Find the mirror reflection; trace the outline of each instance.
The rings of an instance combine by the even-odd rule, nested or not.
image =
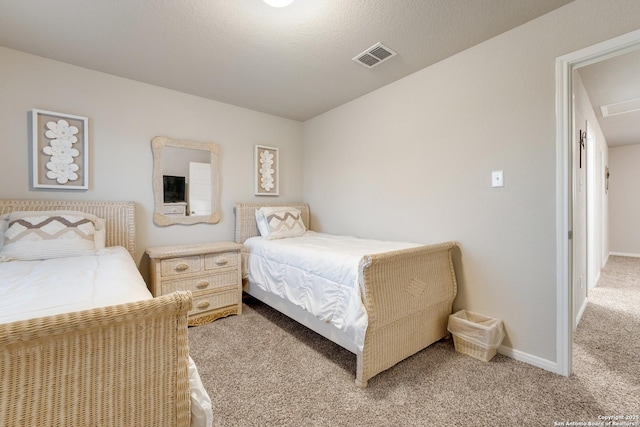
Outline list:
[[[220,211],[218,205],[218,148],[216,144],[184,140],[178,140],[165,137],[157,137],[152,140],[152,145],[154,157],[154,175],[153,179],[155,203],[154,222],[158,225],[184,224],[203,223],[217,223],[220,219]]]

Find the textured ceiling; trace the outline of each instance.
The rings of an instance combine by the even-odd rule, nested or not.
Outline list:
[[[579,73],[597,117],[600,126],[609,146],[631,145],[640,143],[640,111],[636,111],[607,117],[603,117],[600,108],[602,106],[640,98],[640,48],[633,51],[578,69]]]
[[[572,0],[297,0],[287,8],[272,8],[256,0],[0,0],[0,45],[76,65],[296,120],[308,119],[432,64],[566,4]],[[395,57],[369,70],[350,59],[380,41],[399,54]]]

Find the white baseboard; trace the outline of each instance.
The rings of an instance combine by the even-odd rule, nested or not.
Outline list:
[[[629,253],[615,252],[610,252],[609,255],[617,256],[630,257],[635,257],[640,258],[640,254]]]
[[[537,367],[554,373],[558,373],[558,367],[557,363],[552,361],[541,358],[503,345],[501,345],[497,351],[501,354],[514,359],[518,361],[524,362]]]

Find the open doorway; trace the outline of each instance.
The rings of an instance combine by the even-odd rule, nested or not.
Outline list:
[[[582,68],[574,71],[572,84],[573,90],[573,139],[572,143],[575,148],[573,163],[574,174],[573,209],[572,263],[573,291],[573,332],[575,332],[587,306],[589,289],[593,288],[597,282],[599,273],[603,267],[601,253],[606,251],[607,234],[602,232],[607,223],[606,210],[608,201],[605,195],[601,178],[604,174],[603,162],[596,162],[597,155],[605,159],[608,153],[607,139],[600,127],[599,119],[582,77]]]
[[[573,78],[575,70],[631,51],[640,47],[640,30],[616,38],[558,58],[556,62],[557,140],[557,241],[557,373],[568,376],[572,373],[572,358],[573,328],[577,313],[574,304],[574,288],[576,281],[574,270],[575,251],[573,238],[576,202],[575,191],[580,184],[574,161],[577,153],[574,138],[576,130],[573,121],[574,114],[573,97]]]

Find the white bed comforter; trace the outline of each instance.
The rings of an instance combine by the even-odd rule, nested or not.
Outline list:
[[[43,261],[20,261],[0,262],[0,323],[7,323],[15,321],[131,302],[152,298],[141,275],[127,250],[122,247],[110,247],[102,250],[94,256],[51,259]],[[189,357],[189,367],[191,392],[192,426],[211,427],[213,418],[211,400],[203,386],[194,361]]]
[[[245,261],[246,274],[250,282],[263,290],[274,294],[304,309],[320,319],[331,324],[346,334],[359,350],[363,348],[368,319],[366,311],[362,303],[359,282],[359,265],[363,256],[420,246],[414,243],[382,241],[345,236],[339,236],[307,231],[303,236],[272,240],[261,237],[248,238],[244,243],[249,252]]]

